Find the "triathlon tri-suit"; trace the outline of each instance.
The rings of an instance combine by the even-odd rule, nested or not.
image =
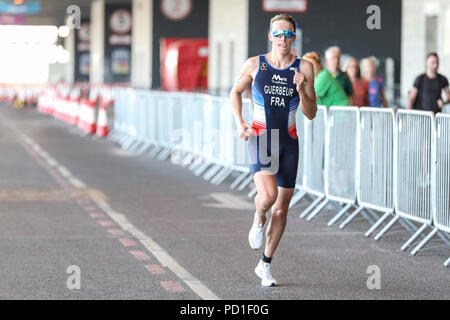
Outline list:
[[[297,57],[291,65],[284,69],[277,69],[270,64],[265,55],[260,55],[259,60],[259,68],[252,87],[252,94],[254,109],[252,128],[256,131],[256,136],[250,136],[248,146],[251,168],[253,174],[262,170],[266,170],[275,174],[277,185],[284,188],[295,188],[299,156],[299,148],[295,117],[300,102],[300,98],[293,80],[296,70],[300,71],[302,59]]]

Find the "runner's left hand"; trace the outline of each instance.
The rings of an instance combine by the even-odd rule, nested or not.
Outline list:
[[[299,92],[303,91],[303,87],[305,84],[305,76],[301,73],[296,70],[293,71],[295,71],[294,80],[293,78],[293,83],[296,84],[297,88],[298,93]]]

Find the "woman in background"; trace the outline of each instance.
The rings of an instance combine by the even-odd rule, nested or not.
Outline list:
[[[362,60],[363,74],[364,78],[369,84],[369,98],[370,106],[375,107],[383,107],[387,108],[388,106],[386,98],[385,99],[384,88],[385,87],[384,80],[380,77],[376,77],[376,61],[374,57],[369,57]]]
[[[353,89],[353,105],[359,107],[370,106],[369,97],[369,84],[365,79],[361,77],[361,72],[358,60],[356,58],[352,57],[346,62],[344,70],[349,76],[352,83]]]

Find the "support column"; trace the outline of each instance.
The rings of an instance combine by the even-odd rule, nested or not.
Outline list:
[[[151,89],[152,69],[153,32],[153,0],[133,0],[132,6],[132,43],[131,74],[131,84],[133,88]]]
[[[105,6],[105,0],[96,0],[92,2],[91,9],[91,30],[90,28],[91,36],[91,42],[90,47],[91,51],[90,56],[90,84],[103,84],[104,80],[104,42],[105,32],[104,28]]]
[[[249,0],[230,0],[226,1],[220,0],[210,0],[209,11],[209,64],[208,75],[209,91],[223,95],[227,95],[239,75],[240,69],[242,65],[248,58]]]

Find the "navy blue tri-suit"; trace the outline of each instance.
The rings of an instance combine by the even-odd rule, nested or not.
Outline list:
[[[277,185],[284,188],[295,188],[299,156],[299,148],[295,117],[300,101],[300,97],[293,82],[296,70],[300,71],[302,59],[297,57],[291,65],[284,69],[277,69],[270,64],[265,55],[260,55],[259,60],[259,68],[252,87],[252,95],[254,107],[252,127],[256,132],[257,136],[250,136],[248,143],[250,162],[253,175],[262,170],[267,170],[275,174]]]

